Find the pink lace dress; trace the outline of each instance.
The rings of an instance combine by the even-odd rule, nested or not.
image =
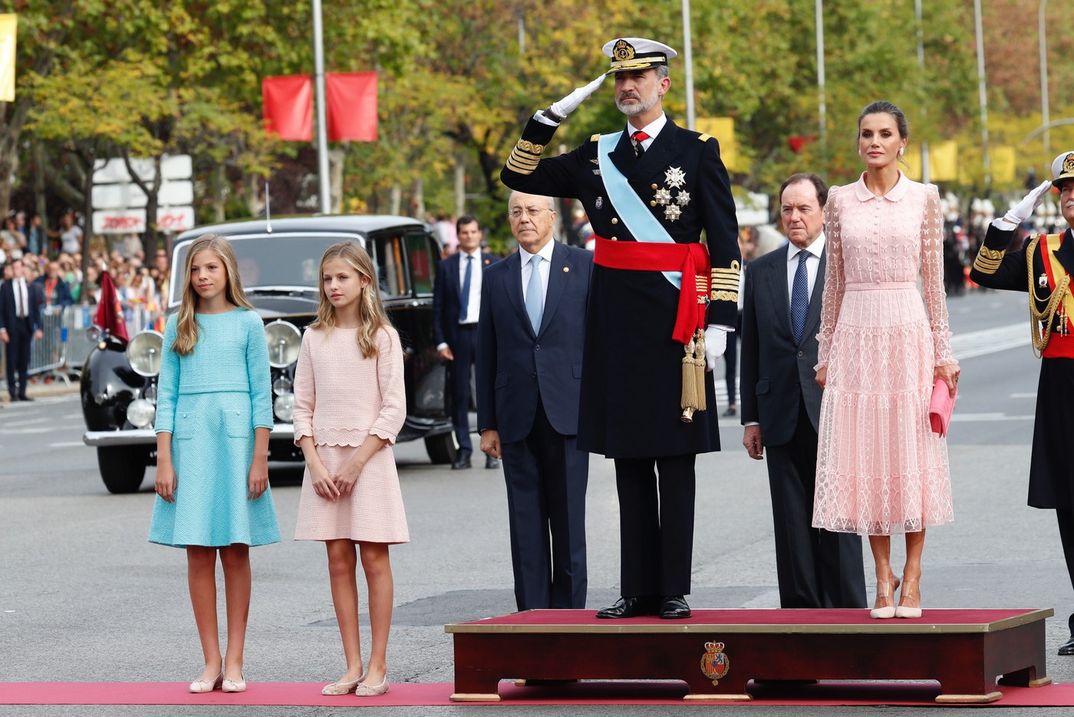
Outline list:
[[[813,526],[831,531],[881,535],[917,531],[953,520],[946,442],[931,432],[927,415],[935,366],[957,363],[951,354],[949,325],[942,279],[942,220],[937,189],[902,177],[884,198],[872,195],[862,179],[852,185],[832,188],[824,210],[828,253],[819,338],[818,368],[827,366],[827,380],[821,406]],[[921,276],[924,298],[917,285]]]

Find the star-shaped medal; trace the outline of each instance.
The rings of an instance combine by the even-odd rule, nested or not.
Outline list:
[[[675,204],[670,204],[665,207],[665,218],[669,221],[675,221],[681,216],[681,208]]]
[[[681,168],[677,167],[669,167],[665,173],[665,181],[667,185],[673,188],[681,188],[685,181],[685,175]]]
[[[660,205],[667,205],[671,203],[672,199],[670,191],[665,188],[661,188],[654,193],[654,201]]]
[[[677,202],[680,207],[684,207],[688,205],[691,200],[690,194],[685,190],[680,190],[680,191],[676,198]]]

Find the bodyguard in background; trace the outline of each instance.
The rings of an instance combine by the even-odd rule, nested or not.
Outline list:
[[[26,279],[24,264],[20,261],[9,262],[12,278],[0,285],[0,341],[6,345],[6,378],[11,401],[21,400],[26,401],[32,400],[27,396],[28,374],[32,340],[43,339],[41,308],[44,301],[39,287]]]
[[[817,335],[823,289],[825,259],[822,209],[828,194],[826,183],[814,174],[799,173],[787,178],[780,191],[782,225],[789,243],[751,262],[746,273],[742,317],[741,376],[743,443],[751,458],[763,460],[765,447],[773,510],[777,569],[781,608],[862,608],[866,606],[861,538],[855,534],[835,533],[811,527],[818,442],[817,431],[822,389],[813,379],[818,350]]]
[[[468,414],[471,396],[471,368],[474,364],[483,277],[484,270],[498,258],[493,255],[481,251],[482,231],[478,220],[471,216],[462,216],[457,221],[458,251],[439,263],[434,283],[433,331],[439,357],[448,364],[448,385],[451,398],[453,424],[459,449],[452,469],[471,468],[472,447]],[[498,462],[490,456],[486,461],[486,468],[498,468]]]
[[[477,365],[478,421],[482,449],[491,457],[502,457],[506,482],[516,602],[519,610],[542,608],[585,608],[587,586],[585,507],[589,455],[577,448],[582,353],[592,260],[590,252],[556,242],[552,235],[556,212],[551,197],[512,192],[508,203],[511,229],[519,244],[519,251],[487,269],[483,282]]]

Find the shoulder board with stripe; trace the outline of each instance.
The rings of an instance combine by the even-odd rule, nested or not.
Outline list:
[[[704,142],[702,143],[709,141],[707,140],[712,139],[712,135],[702,133],[698,137],[699,141]]]
[[[592,142],[596,142],[600,139],[600,134],[598,133],[599,134],[594,134],[590,137],[590,141]]]

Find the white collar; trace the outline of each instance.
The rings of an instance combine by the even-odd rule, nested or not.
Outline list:
[[[798,261],[798,256],[802,251],[806,251],[819,259],[823,251],[826,239],[823,230],[814,241],[809,246],[804,249],[800,249],[788,241],[788,263],[792,261]]]
[[[655,139],[667,123],[667,116],[662,112],[659,117],[652,122],[640,129],[648,135],[650,139]],[[634,132],[638,131],[635,127],[628,122],[626,130],[628,136],[631,136]]]
[[[552,255],[556,241],[553,236],[537,253],[544,260],[551,263]],[[529,252],[519,245],[519,255],[523,265],[530,261],[534,255]]]
[[[481,253],[481,247],[479,246],[472,252],[467,252],[463,250],[458,251],[460,258],[467,256],[469,256],[479,260]]]

